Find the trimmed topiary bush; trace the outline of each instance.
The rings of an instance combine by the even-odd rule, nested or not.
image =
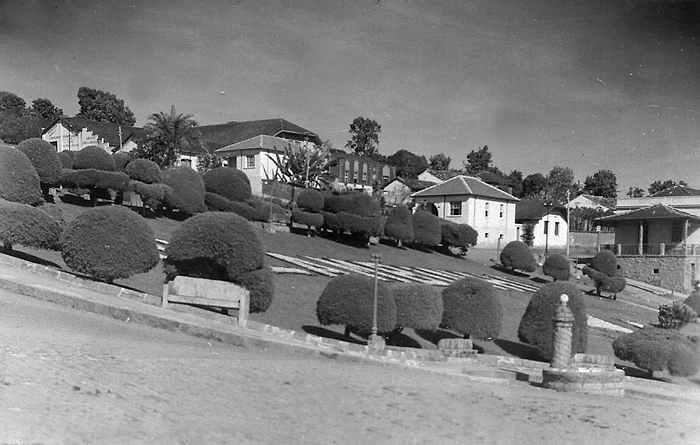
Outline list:
[[[403,205],[398,205],[391,210],[384,226],[384,235],[400,243],[411,243],[414,239],[414,234],[411,213],[407,206]]]
[[[280,205],[275,203],[271,203],[267,201],[263,201],[256,203],[256,205],[258,216],[257,220],[265,222],[268,222],[274,219],[275,215],[286,215],[286,213]],[[319,214],[322,225],[323,219],[322,215]]]
[[[133,180],[148,184],[160,183],[162,178],[162,173],[158,164],[150,160],[138,158],[140,159],[135,159],[127,164],[124,170],[125,173]]]
[[[617,259],[615,255],[612,251],[608,250],[603,250],[597,253],[593,258],[591,262],[591,267],[599,272],[603,273],[610,277],[617,275]]]
[[[502,326],[503,308],[493,285],[481,279],[470,277],[466,277],[452,283],[442,291],[443,306],[442,327],[453,330],[463,335],[479,339],[491,339],[499,336]]]
[[[297,224],[306,225],[309,229],[314,228],[319,229],[324,223],[324,217],[322,214],[309,212],[298,209],[295,209],[292,214],[292,221]]]
[[[445,247],[456,247],[461,249],[466,252],[468,248],[476,245],[477,243],[478,233],[472,227],[467,224],[457,224],[453,222],[445,220],[441,220],[441,244]]]
[[[259,219],[259,214],[258,210],[244,202],[232,201],[218,194],[210,192],[205,192],[205,201],[207,208],[211,211],[232,212],[244,218],[249,221],[253,221]]]
[[[35,206],[41,204],[43,200],[41,193],[40,180],[36,171],[28,157],[23,153],[17,149],[0,143],[0,198],[8,201],[21,203]]]
[[[412,215],[412,224],[414,235],[414,243],[424,246],[436,246],[440,243],[442,236],[440,221],[438,217],[427,211],[420,210]]]
[[[346,333],[353,331],[359,334],[367,334],[371,333],[373,317],[374,279],[356,274],[348,274],[335,277],[328,283],[317,302],[316,312],[320,325],[346,325]],[[387,286],[384,282],[379,281],[377,296],[377,325],[379,333],[384,334],[393,331],[396,325],[396,306]]]
[[[700,313],[700,292],[696,291],[695,291],[683,302],[687,305],[697,313]]]
[[[52,217],[49,212],[40,210],[47,206],[35,207],[25,204],[12,202],[0,199],[0,245],[4,246],[5,253],[11,251],[13,245],[21,245],[32,248],[54,250],[60,250],[59,242],[62,230],[60,221]]]
[[[321,211],[324,207],[324,199],[322,194],[318,191],[314,189],[303,189],[299,194],[297,198],[297,206],[301,209],[308,212],[313,212],[315,213]]]
[[[389,285],[389,291],[394,300],[396,307],[396,326],[393,333],[398,333],[404,328],[408,328],[425,331],[434,331],[438,329],[442,320],[443,310],[443,300],[439,291],[434,287],[427,284],[419,283],[397,283]]]
[[[72,170],[73,168],[73,157],[69,155],[69,151],[62,151],[58,153],[59,161],[60,159],[62,169],[67,169]]]
[[[148,184],[136,181],[131,181],[129,187],[140,196],[143,202],[144,206],[155,210],[159,208],[167,199],[172,192],[171,187],[167,185],[158,183],[152,184]]]
[[[202,176],[206,191],[218,194],[232,201],[245,201],[251,198],[251,188],[249,178],[240,170],[227,167],[219,167],[207,171]]]
[[[86,274],[96,279],[110,282],[119,278],[126,278],[138,273],[146,272],[156,266],[160,260],[153,231],[142,217],[128,209],[120,206],[107,206],[88,209],[68,224],[61,238],[61,246],[62,256],[67,266],[78,272]]]
[[[503,266],[512,270],[519,270],[525,272],[535,272],[537,263],[528,246],[524,242],[518,241],[512,241],[506,245],[500,254],[500,260]]]
[[[73,170],[64,170],[61,172],[63,173],[62,184],[67,187],[72,188],[78,188],[90,190],[92,192],[97,192],[101,189],[106,190],[124,191],[129,189],[129,178],[125,173],[119,172],[109,172],[95,169]]]
[[[181,166],[165,170],[162,174],[162,183],[171,187],[172,193],[166,197],[166,204],[187,214],[195,214],[207,211],[205,203],[205,190],[204,183],[201,176],[197,172],[191,168],[186,166]]]
[[[39,177],[43,194],[47,197],[49,188],[60,183],[62,166],[57,153],[53,146],[48,142],[40,138],[30,138],[19,143],[17,148],[28,157],[35,169]]]
[[[672,375],[689,376],[696,374],[700,369],[700,355],[698,351],[697,338],[689,338],[675,330],[671,330],[647,327],[629,334],[624,334],[618,337],[613,343],[613,349],[615,356],[622,360],[632,362],[638,367],[652,373],[656,371],[668,370]]]
[[[78,152],[73,160],[73,170],[92,169],[113,172],[115,171],[115,162],[111,155],[104,149],[98,146],[88,146]]]
[[[551,360],[553,351],[553,319],[556,309],[560,304],[560,295],[565,294],[569,296],[568,306],[573,313],[574,317],[572,345],[572,354],[579,353],[585,353],[587,344],[587,318],[585,300],[581,291],[571,282],[558,281],[544,285],[532,297],[521,320],[518,331],[518,337],[521,342],[532,345],[537,348],[542,359],[547,361]]]
[[[250,309],[251,313],[267,311],[272,301],[273,287],[271,271],[265,263],[262,244],[254,230],[243,218],[232,213],[216,212],[209,212],[194,216],[184,222],[174,233],[165,251],[167,257],[164,261],[167,279],[171,280],[178,275],[212,279],[232,282],[248,288],[250,292]]]
[[[543,265],[543,273],[548,276],[552,277],[556,281],[568,281],[570,274],[570,265],[568,260],[565,256],[558,254],[553,254],[548,256]]]
[[[115,166],[115,171],[119,172],[123,172],[128,164],[131,162],[131,158],[129,154],[124,152],[116,152],[111,155],[113,159]]]

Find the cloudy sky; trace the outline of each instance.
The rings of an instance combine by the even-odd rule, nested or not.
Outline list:
[[[193,114],[200,125],[281,117],[311,130],[341,149],[349,137],[349,124],[357,115],[374,119],[382,125],[379,150],[389,156],[402,148],[428,157],[441,152],[452,158],[452,167],[459,167],[470,151],[488,144],[496,166],[505,172],[546,173],[555,165],[571,167],[579,181],[605,167],[616,172],[622,194],[632,185],[646,189],[653,180],[681,179],[700,189],[700,37],[697,2],[621,0],[442,0],[438,1],[378,0],[0,0],[0,90],[13,92],[29,102],[45,96],[71,116],[78,111],[76,92],[81,85],[108,91],[125,100],[142,126],[150,113],[171,109]]]

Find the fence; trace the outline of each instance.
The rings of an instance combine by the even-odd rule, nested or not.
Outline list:
[[[638,256],[642,255],[657,256],[687,256],[700,255],[700,245],[696,244],[681,244],[683,243],[669,244],[662,243],[660,244],[606,244],[601,245],[601,249],[613,251],[617,256]]]

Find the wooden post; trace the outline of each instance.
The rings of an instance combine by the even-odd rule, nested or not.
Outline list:
[[[643,236],[644,232],[643,221],[640,220],[639,225],[639,232],[638,249],[638,253],[640,256],[643,255]]]

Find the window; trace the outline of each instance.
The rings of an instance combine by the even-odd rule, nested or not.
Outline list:
[[[358,173],[359,172],[355,171],[353,173],[353,183],[356,184],[357,184],[358,178]]]
[[[450,204],[450,211],[449,215],[452,216],[461,216],[462,214],[462,202],[460,201],[452,201],[448,204]]]
[[[559,222],[555,222],[554,233],[555,236],[558,236],[559,234],[559,227],[560,223]]]
[[[504,217],[504,205],[502,204],[500,204],[499,217],[502,218]]]
[[[544,232],[542,233],[547,234],[548,234],[549,225],[549,221],[545,221],[544,224]]]
[[[350,172],[346,171],[345,170],[343,179],[345,183],[347,183],[349,178],[349,173]]]
[[[671,231],[671,242],[674,243],[679,243],[683,241],[683,227],[684,221],[673,221]]]
[[[253,155],[246,155],[245,158],[245,168],[254,168],[255,166],[255,156]]]
[[[489,215],[489,203],[485,203],[485,217],[488,217]]]
[[[191,168],[192,163],[191,159],[181,159],[180,164],[182,166],[186,166]]]
[[[365,172],[363,172],[363,176],[362,183],[366,185],[367,183],[367,173]]]
[[[484,235],[485,238],[489,238],[489,234],[487,231]]]

